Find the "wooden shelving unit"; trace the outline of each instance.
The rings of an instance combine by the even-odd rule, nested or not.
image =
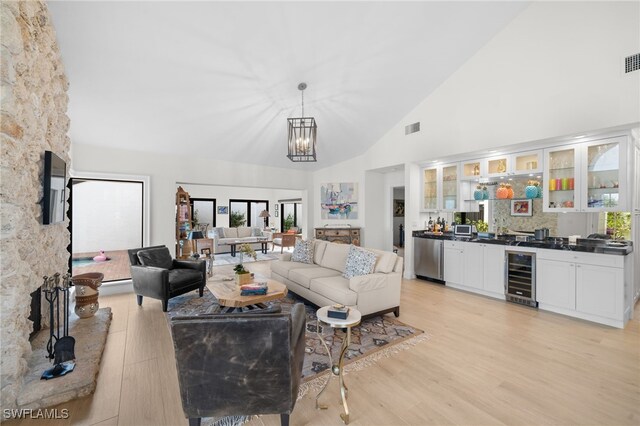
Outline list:
[[[192,217],[190,199],[189,193],[179,186],[176,195],[176,258],[185,258],[189,256],[191,252],[191,245],[188,239],[188,234],[192,229]],[[182,251],[181,248],[181,242],[182,244]]]

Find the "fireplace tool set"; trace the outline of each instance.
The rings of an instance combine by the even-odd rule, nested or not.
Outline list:
[[[75,367],[75,339],[69,335],[69,298],[70,278],[68,274],[61,276],[58,272],[52,276],[44,276],[44,282],[42,286],[42,291],[49,305],[49,321],[50,335],[47,345],[48,358],[54,361],[54,366],[44,372],[41,378],[46,380],[64,375],[72,371]],[[62,325],[62,333],[60,328]]]

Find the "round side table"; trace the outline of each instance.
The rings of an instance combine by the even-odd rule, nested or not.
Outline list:
[[[351,328],[359,324],[361,320],[361,314],[356,308],[350,308],[347,319],[342,319],[332,318],[328,316],[329,305],[319,309],[316,313],[318,321],[326,324],[333,328],[346,328],[346,337],[343,341],[337,365],[333,363],[332,356],[330,350],[317,327],[317,333],[325,348],[329,357],[331,368],[331,372],[339,377],[340,390],[344,411],[340,416],[345,424],[349,424],[349,412],[347,403],[348,389],[344,381],[343,372],[344,355],[351,342]],[[327,387],[333,375],[329,374],[327,381],[316,397],[316,409],[325,409],[329,407],[325,404],[320,404],[318,400]]]

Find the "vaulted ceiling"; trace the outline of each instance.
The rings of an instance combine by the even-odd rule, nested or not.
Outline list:
[[[529,4],[525,2],[170,2],[86,2],[54,1],[49,4],[70,85],[69,96],[70,135],[73,143],[201,157],[282,167],[319,169],[363,153],[451,75]],[[318,163],[293,164],[286,158],[287,118],[300,116],[299,82],[306,82],[305,115],[315,117],[318,125]]]

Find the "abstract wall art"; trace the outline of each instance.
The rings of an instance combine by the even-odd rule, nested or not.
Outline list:
[[[348,183],[326,183],[321,185],[320,201],[321,205],[321,219],[332,219],[341,220],[358,218],[358,184],[352,182]]]

